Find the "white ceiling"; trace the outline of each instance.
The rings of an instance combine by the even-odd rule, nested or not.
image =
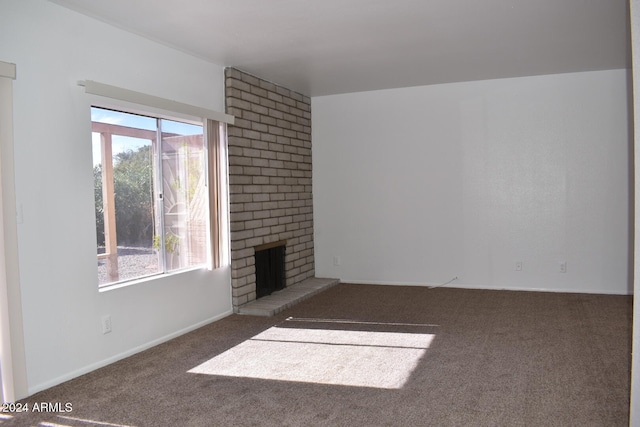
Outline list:
[[[627,0],[107,0],[50,0],[53,2],[146,37],[224,66],[232,66],[310,96],[441,83],[630,67],[629,6]]]

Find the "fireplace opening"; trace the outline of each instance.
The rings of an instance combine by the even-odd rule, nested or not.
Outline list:
[[[256,298],[258,298],[269,295],[274,292],[285,288],[285,253],[286,243],[283,241],[260,246],[255,248],[255,263],[256,285]]]

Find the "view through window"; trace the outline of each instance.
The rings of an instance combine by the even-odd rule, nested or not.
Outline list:
[[[188,123],[100,108],[92,107],[92,132],[98,271],[99,286],[200,266],[207,265],[207,244],[208,198],[206,176],[206,153],[202,125]]]

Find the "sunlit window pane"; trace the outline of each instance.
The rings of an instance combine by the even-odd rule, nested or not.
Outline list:
[[[206,264],[207,242],[207,194],[205,184],[205,152],[202,126],[92,107],[92,135],[99,286]]]
[[[168,271],[199,265],[206,262],[206,236],[207,220],[205,207],[207,202],[205,163],[205,156],[202,127],[190,126],[182,126],[178,123],[162,119],[162,163],[164,226],[166,265]],[[174,132],[166,131],[171,128]]]

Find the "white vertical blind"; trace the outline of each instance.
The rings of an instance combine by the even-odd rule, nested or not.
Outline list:
[[[26,397],[28,392],[20,283],[17,230],[15,187],[13,125],[13,81],[16,77],[16,65],[0,61],[0,255],[0,326],[0,366],[3,395],[3,401],[10,402]]]
[[[221,177],[221,144],[220,125],[217,121],[211,120],[206,120],[206,135],[208,159],[209,216],[209,222],[211,258],[211,266],[218,269],[222,264],[223,237],[221,228],[222,218],[222,201],[221,197],[222,192]]]

